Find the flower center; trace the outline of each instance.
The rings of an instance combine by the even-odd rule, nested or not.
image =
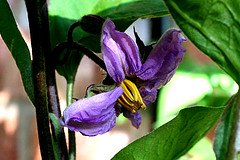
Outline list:
[[[125,108],[133,113],[134,113],[139,109],[141,108],[146,109],[146,106],[143,101],[138,89],[134,83],[129,80],[125,79],[120,85],[123,89],[124,91],[122,95],[118,98],[118,102]]]

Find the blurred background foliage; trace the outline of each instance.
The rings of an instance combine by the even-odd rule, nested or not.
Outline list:
[[[190,107],[195,104],[202,106],[211,106],[209,107],[223,106],[232,95],[237,92],[238,87],[231,77],[224,72],[217,66],[212,62],[203,63],[197,60],[195,60],[190,56],[192,53],[188,52],[185,56],[184,61],[179,67],[176,73],[170,82],[164,87],[160,90],[158,98],[157,107],[156,122],[153,127],[157,127],[162,125],[175,117],[180,110],[187,107]],[[185,155],[180,158],[180,160],[211,160],[215,159],[215,155],[212,148],[214,129],[212,129],[208,135],[201,140]]]
[[[186,107],[190,107],[196,104],[202,106],[207,106],[212,107],[223,106],[232,95],[236,92],[238,88],[236,84],[231,77],[226,74],[215,64],[210,61],[206,63],[202,63],[199,61],[194,61],[192,57],[189,56],[193,53],[187,52],[183,62],[179,67],[176,73],[169,83],[164,87],[160,91],[158,99],[158,110],[157,114],[158,118],[157,122],[157,126],[161,125],[170,119],[181,109]]]

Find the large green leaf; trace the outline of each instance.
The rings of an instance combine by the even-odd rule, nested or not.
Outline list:
[[[239,48],[240,40],[240,34],[239,30],[240,26],[240,14],[239,10],[240,6],[240,0],[200,0],[187,0],[183,1],[175,0],[164,0],[168,8],[176,22],[183,31],[192,42],[200,49],[206,54],[210,57],[223,69],[239,84],[240,82],[240,60],[240,46]]]
[[[10,8],[7,2],[7,0],[0,0],[0,16],[1,14],[0,23],[0,33],[3,39],[11,53],[16,62],[18,68],[19,68],[25,90],[30,98],[33,103],[34,101],[34,90],[32,72],[32,66],[31,62],[30,53],[27,46],[18,29],[12,13]]]
[[[49,7],[50,25],[52,41],[53,46],[65,40],[67,35],[67,31],[70,25],[77,20],[81,19],[82,16],[89,14],[96,14],[101,16],[105,18],[109,17],[115,22],[119,30],[124,30],[133,22],[139,18],[149,18],[162,16],[168,13],[166,8],[163,3],[163,0],[147,0],[149,1],[143,0],[67,0],[63,1],[59,0],[52,0]],[[83,44],[89,48],[95,51],[100,52],[100,37],[92,35],[80,30],[74,34],[77,39]]]
[[[135,141],[131,144],[119,152],[113,159],[114,160],[171,160],[176,159],[183,155],[212,128],[222,113],[224,107],[215,108],[201,107],[191,107],[193,108],[188,108],[181,110],[177,117],[172,120],[164,125],[160,127],[151,133]]]

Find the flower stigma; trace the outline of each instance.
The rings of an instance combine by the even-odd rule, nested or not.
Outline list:
[[[125,108],[131,112],[134,113],[141,108],[144,109],[146,109],[146,107],[145,103],[144,103],[139,91],[137,87],[134,83],[129,80],[126,79],[122,81],[120,85],[123,89],[124,91],[122,95],[118,98],[118,102]]]

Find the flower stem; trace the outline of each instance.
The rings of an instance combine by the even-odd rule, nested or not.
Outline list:
[[[50,53],[49,48],[50,44],[49,33],[48,23],[47,23],[45,18],[42,13],[42,9],[46,6],[46,0],[25,0],[26,5],[28,14],[29,25],[30,29],[31,40],[33,60],[33,74],[35,93],[34,92],[35,100],[34,104],[36,108],[36,117],[37,121],[38,133],[40,147],[42,159],[50,159],[54,160],[54,154],[53,150],[52,139],[49,124],[49,116],[47,98],[46,72],[46,68],[45,63],[46,63],[45,56]]]
[[[93,61],[103,69],[106,71],[106,67],[103,60],[100,58],[90,50],[82,45],[76,42],[73,42],[72,46],[70,47],[74,48],[83,53],[89,58]]]
[[[74,132],[70,130],[68,130],[69,147],[69,160],[75,160],[76,158],[76,145],[75,132]],[[67,105],[68,107],[71,103],[72,105],[73,95],[73,90],[74,82],[71,80],[70,79],[67,83],[67,87],[66,96]]]
[[[73,37],[73,32],[75,28],[79,27],[79,21],[77,21],[71,25],[68,31],[68,35],[67,40],[69,43],[73,43],[74,42]]]

